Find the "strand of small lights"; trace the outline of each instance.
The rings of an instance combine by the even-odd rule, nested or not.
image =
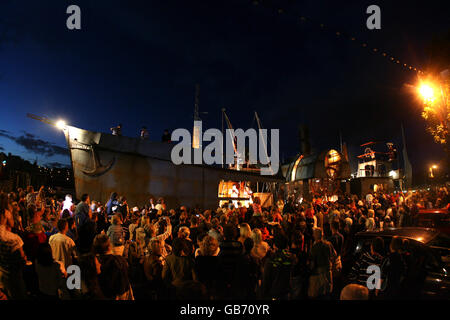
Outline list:
[[[359,42],[360,47],[366,48],[372,52],[376,54],[380,54],[381,56],[386,58],[390,61],[410,71],[417,72],[417,74],[423,74],[424,72],[418,68],[413,66],[406,63],[402,63],[399,59],[378,48],[369,46],[366,42],[362,42],[355,37],[350,35],[346,35],[346,34],[342,32],[329,29],[326,28],[325,24],[315,21],[305,16],[302,15],[297,17],[301,23],[310,23],[320,28],[321,30],[326,31],[328,30],[329,32],[334,34],[338,37],[349,40],[353,42]],[[278,7],[275,10],[278,15],[287,14],[291,14],[293,13],[288,13],[285,9]],[[259,5],[263,2],[260,0],[252,0],[253,5]]]

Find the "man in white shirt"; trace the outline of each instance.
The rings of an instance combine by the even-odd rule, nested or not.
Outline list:
[[[52,254],[54,259],[63,263],[65,268],[66,268],[72,264],[72,258],[75,253],[75,244],[73,240],[68,236],[66,234],[68,230],[68,222],[64,219],[60,219],[57,224],[59,232],[57,234],[53,235],[49,238],[49,243],[52,249]]]

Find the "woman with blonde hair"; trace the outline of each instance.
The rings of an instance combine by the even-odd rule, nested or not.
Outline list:
[[[263,241],[262,233],[260,229],[256,228],[252,231],[251,237],[254,243],[253,247],[251,251],[251,256],[257,259],[263,259],[267,254],[269,250],[269,246],[267,242]]]
[[[214,238],[208,235],[206,235],[203,239],[198,250],[196,252],[196,257],[199,256],[218,256],[220,249],[218,241]]]
[[[106,234],[109,238],[111,242],[112,248],[113,253],[116,255],[122,256],[124,249],[125,240],[125,236],[122,225],[122,220],[120,215],[117,214],[112,217],[111,221],[111,225],[108,229]]]
[[[249,224],[245,223],[241,223],[240,226],[240,235],[238,239],[243,245],[246,239],[251,237],[252,232],[250,227]]]
[[[375,230],[376,224],[374,217],[375,217],[375,213],[374,210],[370,209],[368,211],[368,219],[367,219],[365,224],[366,228],[367,231],[371,231]]]

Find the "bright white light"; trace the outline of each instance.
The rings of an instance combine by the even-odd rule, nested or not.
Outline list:
[[[432,100],[434,96],[434,91],[432,87],[430,85],[426,84],[423,84],[419,87],[419,91],[423,98],[427,100]]]
[[[56,127],[61,130],[64,130],[66,126],[66,122],[62,120],[60,120],[56,123]]]
[[[398,178],[397,177],[397,172],[395,170],[392,170],[389,172],[389,176],[393,178],[394,179]]]
[[[70,195],[66,195],[65,200],[63,203],[63,207],[61,212],[61,216],[63,212],[66,208],[70,213],[72,216],[71,208],[73,204],[72,200],[72,196]]]

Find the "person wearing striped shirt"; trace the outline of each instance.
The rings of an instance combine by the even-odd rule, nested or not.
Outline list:
[[[367,268],[372,265],[377,265],[381,270],[385,260],[384,253],[384,241],[381,237],[377,237],[372,240],[369,251],[363,252],[361,256],[357,259],[350,273],[349,278],[350,282],[362,285],[367,287],[367,281],[370,274],[367,273]],[[383,284],[383,274],[381,274],[381,279]],[[373,291],[370,291],[371,295],[373,295]]]

